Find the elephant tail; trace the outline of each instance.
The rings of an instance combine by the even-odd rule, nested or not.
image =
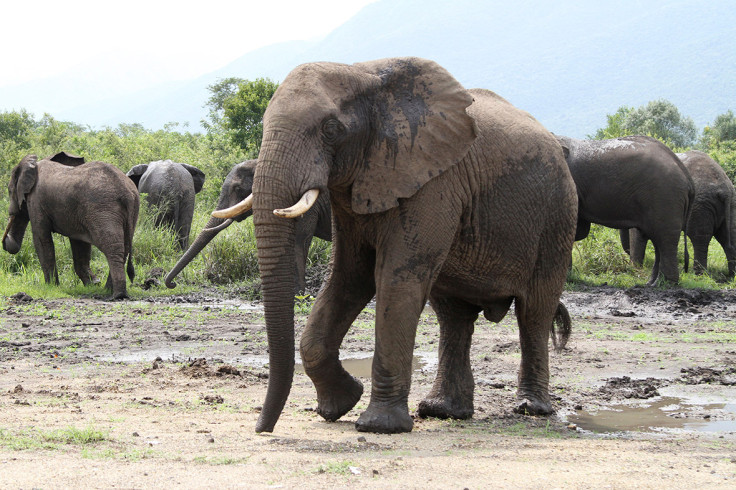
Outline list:
[[[695,190],[694,185],[691,178],[689,178],[688,201],[685,211],[684,222],[683,226],[684,240],[684,272],[687,273],[689,268],[689,255],[687,242],[688,232],[688,224],[691,217],[692,211],[693,206],[695,198]]]
[[[571,318],[567,309],[563,303],[559,302],[552,324],[551,333],[552,340],[555,351],[559,353],[565,348],[571,334],[571,329],[572,325]]]
[[[133,259],[132,248],[128,256],[127,267],[126,269],[128,277],[129,278],[132,283],[135,277],[135,271],[133,261]]]

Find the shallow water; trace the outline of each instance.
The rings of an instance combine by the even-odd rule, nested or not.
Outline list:
[[[707,432],[736,432],[736,404],[731,400],[703,403],[693,399],[670,396],[664,396],[644,402],[637,406],[625,405],[615,405],[592,412],[580,410],[573,415],[567,417],[568,421],[575,424],[582,429],[598,433],[635,432],[653,432],[673,430],[681,430]]]

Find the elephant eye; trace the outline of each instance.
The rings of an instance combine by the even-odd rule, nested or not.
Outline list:
[[[333,144],[338,141],[345,131],[345,127],[338,119],[330,118],[323,123],[322,128],[322,135],[325,142],[329,144]]]

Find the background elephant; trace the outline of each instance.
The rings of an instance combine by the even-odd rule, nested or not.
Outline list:
[[[201,191],[205,180],[205,174],[197,168],[188,164],[172,162],[171,160],[164,160],[134,166],[127,174],[137,187],[140,193],[147,193],[147,202],[156,208],[155,225],[171,226],[177,235],[180,249],[184,250],[188,247],[190,229],[194,211],[195,199],[195,194]]]
[[[694,184],[688,172],[674,153],[663,144],[652,138],[644,136],[634,136],[605,140],[580,140],[562,136],[558,137],[577,188],[578,200],[578,217],[575,241],[588,237],[591,222],[618,229],[637,228],[653,241],[655,249],[655,263],[648,284],[653,285],[658,281],[660,272],[666,280],[676,284],[680,280],[677,262],[677,251],[681,232],[686,229],[687,217],[695,196]],[[687,257],[684,268],[687,272]]]
[[[306,287],[305,279],[307,256],[313,235],[327,241],[331,241],[332,235],[329,193],[325,192],[320,195],[315,205],[298,220],[295,227],[296,265],[293,282],[297,291],[304,291]],[[225,178],[218,201],[216,209],[223,210],[234,206],[252,194],[253,178],[257,160],[253,159],[236,164]],[[224,219],[211,217],[201,232],[190,247],[185,252],[171,271],[166,275],[165,282],[168,288],[177,287],[173,280],[218,233],[229,226],[233,221],[240,222],[252,215],[252,210],[248,209],[232,218]]]
[[[413,423],[408,411],[412,356],[418,319],[429,298],[440,323],[439,365],[434,387],[418,408],[419,416],[466,418],[472,416],[474,382],[470,365],[470,348],[473,325],[480,312],[498,323],[514,302],[519,327],[522,356],[518,387],[519,411],[534,414],[550,414],[548,346],[552,320],[562,317],[559,301],[567,273],[575,228],[576,193],[561,150],[554,137],[532,118],[489,90],[465,90],[448,72],[432,61],[405,57],[356,64],[314,63],[299,66],[285,78],[273,97],[264,116],[264,133],[253,185],[253,211],[269,345],[269,387],[255,431],[272,431],[290,391],[294,367],[294,297],[291,282],[295,249],[295,220],[318,194],[329,189],[334,227],[330,274],[319,293],[301,339],[301,360],[317,391],[319,415],[334,421],[349,411],[361,397],[363,385],[344,370],[339,359],[339,347],[352,322],[371,299],[376,297],[376,341],[372,369],[372,391],[369,405],[356,422],[357,430],[386,433],[411,431]]]
[[[695,188],[695,197],[687,227],[687,234],[693,244],[694,254],[694,272],[700,275],[707,267],[707,257],[710,240],[715,237],[724,250],[728,263],[728,278],[733,279],[736,267],[736,190],[722,167],[705,153],[693,150],[677,155],[691,175]],[[643,263],[648,238],[635,230],[622,229],[620,233],[623,247],[631,256],[631,261],[639,266]]]
[[[91,245],[95,245],[107,258],[109,271],[106,287],[112,290],[114,300],[126,297],[125,263],[127,259],[127,272],[131,282],[135,276],[132,258],[132,242],[139,211],[139,194],[131,181],[115,166],[101,162],[84,163],[84,159],[63,153],[38,161],[36,155],[28,155],[13,169],[8,187],[10,200],[9,209],[9,221],[2,241],[4,249],[13,255],[19,251],[29,220],[32,227],[34,245],[47,283],[59,283],[52,232],[69,237],[75,272],[86,286],[96,280],[90,269]]]

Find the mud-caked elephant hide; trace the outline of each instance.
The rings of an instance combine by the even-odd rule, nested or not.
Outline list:
[[[693,245],[694,259],[693,269],[696,274],[702,274],[707,268],[708,249],[711,239],[715,238],[724,250],[728,265],[728,278],[732,279],[736,270],[736,191],[733,184],[721,166],[705,153],[695,150],[677,154],[692,178],[695,188],[695,196],[687,226],[687,235]],[[643,264],[648,237],[634,229],[629,230],[623,229],[620,233],[622,245],[631,256],[632,263],[639,265]]]
[[[252,198],[248,198],[252,193],[253,178],[257,161],[255,159],[236,164],[225,178],[214,214],[194,241],[165,278],[165,284],[170,288],[176,287],[175,278],[204,248],[217,234],[235,222],[240,222],[252,215]],[[329,192],[321,193],[315,203],[307,212],[296,221],[295,230],[295,257],[296,261],[293,282],[296,293],[306,290],[305,274],[308,252],[313,236],[331,242],[332,234]],[[245,201],[245,205],[238,204]]]
[[[578,200],[578,215],[575,241],[587,238],[592,223],[618,229],[636,228],[652,240],[655,250],[655,262],[648,284],[652,285],[660,281],[660,275],[673,284],[679,282],[678,247],[681,234],[686,228],[687,219],[695,196],[694,184],[688,172],[674,153],[661,142],[647,136],[633,136],[604,140],[580,140],[562,136],[558,137],[577,188]]]
[[[127,174],[137,187],[140,193],[147,193],[147,203],[154,208],[156,214],[154,222],[159,226],[170,226],[176,233],[180,249],[185,250],[189,243],[189,237],[195,204],[195,194],[200,192],[205,182],[205,175],[199,168],[183,163],[177,163],[170,160],[162,160],[134,166]]]
[[[575,228],[576,191],[561,149],[554,137],[532,117],[489,90],[466,90],[447,71],[432,61],[404,57],[355,64],[316,63],[299,66],[288,75],[274,95],[265,113],[263,138],[253,185],[253,213],[269,347],[269,388],[255,431],[272,431],[289,395],[295,363],[294,298],[291,282],[294,261],[296,219],[318,195],[329,190],[333,220],[332,268],[318,295],[301,339],[300,350],[304,368],[316,387],[319,415],[328,420],[339,419],[357,404],[364,386],[344,369],[339,359],[339,346],[355,318],[375,295],[375,345],[370,402],[355,424],[358,430],[385,433],[410,431],[414,425],[408,410],[412,358],[418,319],[429,299],[440,324],[438,373],[433,388],[418,407],[418,416],[466,418],[472,416],[474,383],[470,362],[470,348],[474,322],[480,313],[498,323],[514,303],[519,326],[521,351],[517,410],[535,415],[553,412],[549,392],[549,339],[553,321],[564,316],[560,298],[569,265]]]
[[[106,284],[115,299],[127,298],[126,269],[131,282],[135,276],[132,258],[132,243],[139,212],[139,197],[137,189],[121,170],[112,165],[97,161],[85,163],[83,159],[63,152],[39,161],[35,155],[28,155],[13,169],[9,183],[9,220],[2,242],[4,250],[14,254],[19,251],[28,223],[32,228],[34,245],[47,283],[59,283],[52,232],[69,237],[75,272],[85,286],[97,281],[90,269],[91,245],[96,246],[106,257],[109,267],[109,273]]]

